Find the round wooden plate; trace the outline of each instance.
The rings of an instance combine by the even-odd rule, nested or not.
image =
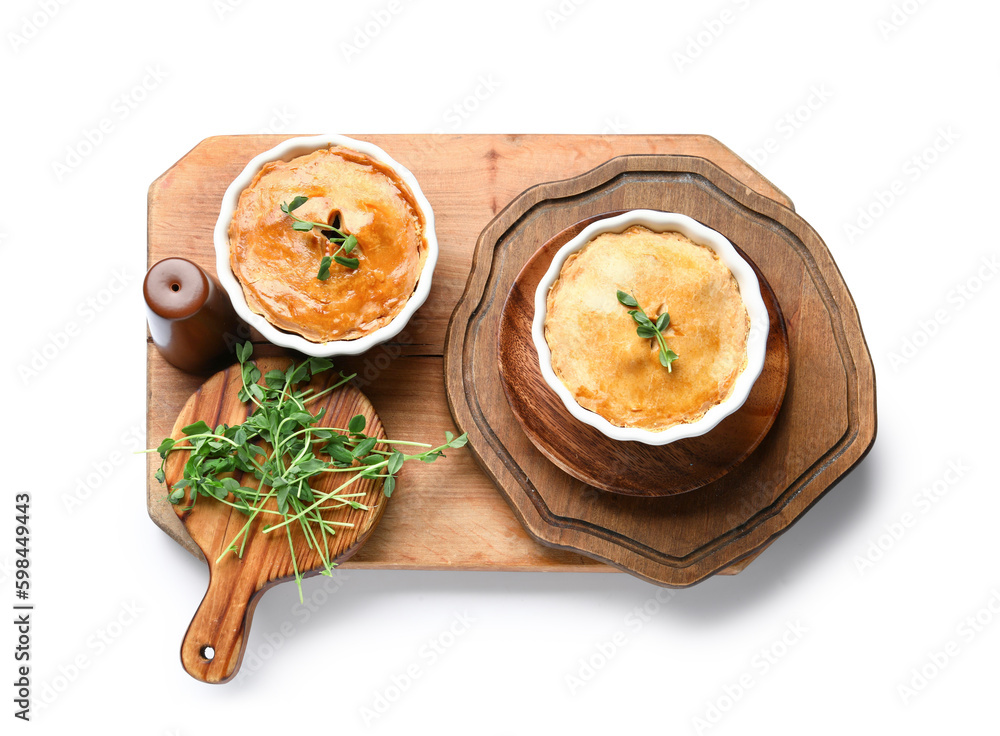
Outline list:
[[[567,473],[591,486],[618,494],[651,497],[669,496],[694,490],[720,478],[745,460],[764,438],[774,422],[784,398],[789,369],[789,346],[785,322],[774,293],[756,265],[740,249],[740,254],[754,267],[771,320],[765,365],[745,404],[709,433],[660,446],[612,440],[594,428],[575,419],[543,379],[531,335],[535,290],[558,249],[592,222],[621,213],[611,212],[588,218],[561,231],[542,246],[525,264],[509,290],[500,318],[498,334],[499,371],[503,388],[512,410],[530,441],[553,463]],[[739,251],[738,240],[727,235]]]

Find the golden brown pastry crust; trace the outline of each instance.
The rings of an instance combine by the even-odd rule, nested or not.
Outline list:
[[[242,286],[249,307],[277,327],[294,332],[313,342],[357,339],[386,325],[398,314],[412,294],[427,255],[423,217],[408,186],[392,170],[362,153],[333,146],[291,160],[267,163],[241,194],[229,231],[231,268]],[[299,194],[310,199],[294,213],[302,219],[330,223],[334,213],[340,212],[341,229],[358,237],[359,249],[350,254],[361,262],[355,271],[333,263],[328,280],[317,280],[320,260],[335,251],[317,229],[304,233],[292,229],[292,221],[279,208]]]
[[[746,366],[749,319],[734,276],[713,251],[675,232],[656,233],[638,225],[623,232],[601,234],[566,260],[548,295],[544,334],[552,353],[552,368],[580,405],[602,416],[614,425],[657,431],[696,420],[729,396],[738,375]],[[670,373],[659,363],[657,342],[637,337],[635,323],[615,295],[618,289],[633,294],[651,320],[668,310],[672,321],[664,334],[670,348],[679,355]]]

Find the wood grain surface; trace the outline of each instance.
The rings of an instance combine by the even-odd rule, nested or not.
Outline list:
[[[444,357],[448,399],[459,428],[469,433],[469,446],[532,535],[549,546],[580,551],[665,586],[689,586],[756,553],[797,519],[864,456],[874,441],[876,425],[874,371],[854,303],[826,246],[809,225],[788,208],[754,192],[705,158],[637,155],[617,158],[577,178],[539,185],[521,194],[485,228],[480,236],[466,292],[453,313]],[[660,498],[640,498],[602,492],[576,479],[548,461],[523,432],[506,399],[500,378],[497,336],[505,298],[526,261],[556,233],[594,214],[638,208],[684,213],[723,234],[754,261],[776,293],[787,324],[790,368],[784,403],[769,434],[742,464],[716,481],[691,492]]]
[[[455,427],[445,396],[442,361],[446,325],[466,286],[478,236],[509,200],[539,183],[580,175],[618,155],[640,153],[680,154],[708,158],[737,178],[742,189],[757,192],[790,209],[791,201],[729,149],[709,136],[691,135],[357,135],[380,146],[415,174],[435,211],[441,253],[430,298],[397,340],[337,365],[359,373],[360,386],[371,401],[391,436],[411,440],[436,440]],[[364,548],[343,566],[355,569],[439,569],[535,571],[608,571],[614,569],[576,552],[540,545],[530,536],[470,451],[458,451],[432,465],[406,463],[386,514]],[[148,206],[148,264],[173,255],[189,258],[214,275],[213,230],[224,191],[251,158],[290,136],[280,135],[218,136],[201,142],[150,186]],[[204,379],[172,368],[147,342],[147,438],[152,445],[169,434],[182,405]],[[174,513],[153,473],[156,462],[148,460],[147,507],[154,522],[193,555],[203,556]],[[255,355],[288,355],[254,335]],[[749,555],[722,572],[738,572],[753,558]]]
[[[237,673],[244,651],[253,612],[263,592],[279,582],[293,580],[296,567],[303,577],[318,574],[324,566],[318,549],[310,548],[300,524],[288,525],[287,532],[263,534],[262,527],[275,521],[273,516],[260,514],[250,522],[242,558],[227,551],[249,520],[247,516],[231,506],[201,495],[192,506],[188,490],[183,501],[172,508],[209,565],[210,579],[208,590],[188,629],[181,648],[181,661],[189,674],[204,682],[219,683],[228,681]],[[213,376],[191,395],[178,416],[170,436],[178,440],[184,437],[181,428],[202,419],[213,428],[223,423],[232,426],[243,422],[249,414],[248,406],[237,399],[242,384],[238,364]],[[338,564],[350,558],[365,543],[383,514],[389,500],[382,496],[382,480],[368,479],[356,481],[345,492],[364,494],[354,499],[370,508],[366,510],[347,507],[322,511],[325,520],[354,525],[339,528],[329,541],[329,560]],[[348,384],[319,399],[309,407],[314,414],[325,408],[325,414],[316,427],[346,427],[351,418],[361,413],[367,418],[365,433],[376,438],[386,436],[374,408],[361,391]],[[171,452],[166,464],[167,489],[181,479],[188,454],[183,451]],[[317,494],[335,490],[343,480],[342,476],[329,475],[311,485]],[[255,361],[262,374],[274,369],[283,370],[290,364],[289,359],[273,358]],[[334,371],[314,378],[308,385],[319,392],[340,378]],[[242,486],[257,487],[256,479],[238,472],[233,476]],[[271,499],[263,508],[276,511],[277,503]],[[294,562],[289,546],[289,535],[296,552]]]
[[[738,466],[760,444],[775,421],[785,393],[789,367],[788,340],[784,321],[773,290],[754,265],[770,320],[765,365],[744,405],[706,435],[684,439],[662,446],[612,440],[598,430],[575,419],[542,376],[532,334],[535,292],[557,251],[592,222],[622,213],[611,212],[584,219],[555,235],[531,256],[515,279],[504,302],[499,321],[497,345],[500,378],[508,402],[523,431],[542,454],[563,471],[590,486],[606,491],[636,496],[659,497],[692,491],[716,480]]]

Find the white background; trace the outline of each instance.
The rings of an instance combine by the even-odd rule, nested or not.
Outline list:
[[[0,238],[4,278],[3,506],[0,510],[0,589],[5,606],[13,605],[13,493],[32,492],[33,723],[15,723],[12,686],[0,688],[2,727],[63,735],[86,723],[106,733],[209,734],[295,729],[299,732],[538,733],[960,733],[993,728],[1000,643],[996,460],[997,286],[997,4],[908,0],[649,2],[626,0],[478,3],[367,0],[353,3],[184,0],[165,2],[6,0],[1,17]],[[715,578],[671,596],[626,575],[349,572],[333,594],[320,578],[306,581],[306,597],[329,600],[305,617],[289,584],[267,593],[255,617],[249,652],[268,656],[250,678],[214,688],[192,680],[179,665],[178,645],[208,581],[203,566],[150,523],[144,507],[144,462],[131,454],[144,421],[144,319],[141,302],[147,185],[204,137],[260,132],[399,132],[708,133],[732,147],[784,191],[828,243],[857,302],[878,375],[879,435],[870,457],[739,576]],[[424,648],[455,624],[457,615],[474,620],[435,661]],[[14,682],[14,628],[7,625],[0,654],[0,683]],[[80,482],[111,463],[109,477],[80,492]],[[83,143],[104,118],[112,126],[89,148]],[[274,652],[266,640],[284,625],[292,631]],[[387,696],[395,702],[375,719],[366,712]],[[398,677],[414,664],[421,676],[407,685]]]

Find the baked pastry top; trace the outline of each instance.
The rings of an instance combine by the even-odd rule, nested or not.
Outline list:
[[[231,268],[242,286],[249,308],[279,328],[299,334],[313,342],[358,339],[389,323],[401,310],[414,291],[427,254],[423,216],[408,186],[388,167],[361,153],[341,147],[330,147],[294,159],[267,163],[242,193],[229,229]],[[359,248],[350,254],[361,262],[356,270],[333,263],[326,281],[316,278],[322,258],[336,250],[317,228],[305,233],[293,229],[291,220],[280,207],[299,195],[310,198],[294,214],[305,220],[332,224],[338,219],[340,229],[357,237]]]
[[[737,377],[747,365],[748,315],[733,274],[710,248],[697,244],[678,232],[657,233],[641,226],[632,226],[622,233],[602,233],[566,260],[546,299],[545,337],[551,351],[553,370],[581,406],[597,413],[614,425],[661,431],[677,424],[694,422],[730,395]],[[679,356],[668,371],[659,363],[657,341],[639,337],[629,311],[616,299],[618,289],[633,295],[651,320],[668,311],[671,325],[663,332],[669,347]]]

